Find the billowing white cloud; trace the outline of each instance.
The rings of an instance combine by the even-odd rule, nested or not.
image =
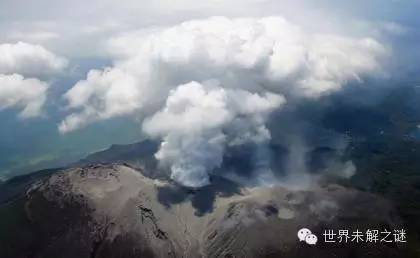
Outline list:
[[[46,99],[46,94],[48,87],[46,83],[34,78],[26,79],[22,76],[17,74],[7,75],[0,74],[0,110],[12,107],[20,108],[23,110],[18,114],[23,118],[28,118],[38,116],[42,113],[42,107]]]
[[[340,36],[308,33],[280,17],[233,19],[215,17],[204,20],[189,21],[167,29],[147,30],[125,35],[111,41],[111,51],[115,58],[115,65],[103,71],[92,71],[86,80],[78,83],[65,95],[70,107],[80,111],[73,114],[63,122],[60,128],[64,131],[68,131],[93,121],[135,112],[149,104],[150,99],[164,101],[171,87],[194,80],[199,81],[217,78],[225,87],[242,88],[258,92],[264,88],[278,93],[289,92],[299,96],[316,97],[338,89],[351,80],[360,80],[364,76],[380,69],[380,58],[385,55],[386,49],[372,38],[352,38]],[[69,119],[78,120],[73,126],[65,126],[70,123]]]
[[[284,97],[270,93],[265,93],[261,95],[238,89],[226,89],[215,83],[200,84],[195,82],[179,86],[170,92],[169,96],[163,108],[144,122],[143,128],[145,132],[153,137],[163,137],[160,149],[155,155],[163,166],[170,168],[172,179],[187,186],[194,187],[199,187],[209,183],[208,173],[221,165],[226,145],[233,145],[251,142],[258,144],[264,143],[270,139],[270,134],[265,125],[266,118],[272,111],[280,107],[285,101]]]
[[[214,17],[209,19],[189,21],[169,28],[156,28],[128,33],[110,41],[110,53],[115,58],[114,65],[101,71],[92,70],[85,80],[79,82],[65,94],[69,109],[74,111],[62,121],[58,129],[64,133],[77,129],[94,121],[125,115],[140,115],[147,118],[143,128],[147,134],[164,139],[156,158],[172,170],[172,178],[189,186],[199,186],[208,183],[208,172],[220,165],[226,144],[240,144],[253,139],[267,139],[270,135],[264,124],[266,115],[280,106],[285,101],[283,96],[294,96],[298,98],[315,98],[340,89],[349,81],[358,81],[381,70],[381,60],[387,53],[386,48],[372,38],[356,38],[337,35],[311,33],[281,17],[247,18],[236,18]]]
[[[67,61],[63,58],[57,56],[41,46],[21,42],[14,44],[0,44],[0,110],[8,108],[21,108],[20,117],[25,118],[38,116],[42,114],[42,108],[46,100],[47,92],[49,84],[34,77],[45,77],[61,71],[67,65]]]
[[[69,108],[76,109],[82,109],[81,113],[69,115],[59,126],[60,132],[66,132],[71,131],[87,124],[93,121],[109,118],[130,113],[139,108],[141,103],[141,94],[140,89],[137,85],[137,81],[136,77],[117,68],[112,69],[107,69],[103,71],[95,70],[90,71],[86,80],[78,82],[71,90],[67,92],[64,96],[69,102]]]
[[[57,56],[41,46],[20,42],[13,44],[0,44],[0,73],[5,74],[18,73],[27,76],[33,76],[48,75],[59,72],[67,65],[67,61],[63,58]]]

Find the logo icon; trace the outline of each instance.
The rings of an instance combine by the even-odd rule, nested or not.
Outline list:
[[[299,230],[297,234],[299,240],[301,241],[305,241],[307,244],[312,245],[316,245],[318,239],[316,235],[312,234],[311,230],[310,230],[306,228],[303,228]]]

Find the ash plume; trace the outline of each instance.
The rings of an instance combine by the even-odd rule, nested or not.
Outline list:
[[[342,89],[350,82],[361,82],[364,78],[382,73],[381,61],[388,55],[387,48],[373,38],[359,38],[308,31],[278,16],[258,18],[239,18],[213,17],[208,19],[188,21],[172,27],[151,29],[127,33],[111,40],[109,44],[110,54],[114,59],[113,66],[100,70],[91,70],[86,79],[79,82],[64,95],[71,113],[59,125],[60,132],[65,133],[75,130],[96,121],[108,119],[119,116],[134,116],[143,121],[142,129],[146,135],[161,140],[160,150],[155,155],[162,168],[167,169],[172,179],[185,186],[198,187],[209,184],[209,174],[222,167],[227,151],[239,146],[252,146],[250,153],[253,163],[250,167],[253,177],[262,182],[272,181],[280,168],[271,166],[271,155],[273,142],[286,142],[288,137],[277,139],[270,128],[272,114],[279,112],[289,105],[293,106],[308,100],[318,100]],[[291,144],[288,164],[283,167],[286,171],[295,171],[295,176],[308,174],[306,163],[307,154],[304,149],[310,147],[303,140],[301,145]],[[276,123],[280,126],[286,123],[278,119]],[[298,138],[303,136],[298,133],[293,133]],[[347,174],[352,174],[350,164]]]

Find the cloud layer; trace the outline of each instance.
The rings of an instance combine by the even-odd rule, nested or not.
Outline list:
[[[47,84],[37,79],[25,79],[20,75],[16,74],[10,75],[4,75],[0,74],[0,111],[7,108],[14,107],[22,109],[19,114],[21,118],[27,118],[34,117],[40,115],[42,111],[42,107],[46,99],[46,92],[48,88]]]
[[[58,129],[63,133],[77,129],[95,121],[125,115],[136,115],[147,119],[143,127],[145,132],[153,136],[162,138],[162,147],[156,155],[163,165],[170,168],[173,179],[190,186],[200,186],[208,183],[208,173],[221,163],[225,146],[242,140],[240,136],[247,139],[269,139],[269,133],[265,127],[265,119],[269,113],[278,108],[285,102],[285,97],[294,99],[315,98],[339,90],[349,81],[360,81],[365,77],[381,71],[380,63],[387,53],[386,48],[372,38],[355,38],[336,35],[311,33],[281,17],[248,18],[232,19],[222,17],[214,17],[209,19],[189,21],[169,28],[144,30],[128,33],[110,41],[110,52],[114,59],[114,65],[103,70],[91,70],[86,80],[80,81],[65,94],[69,109],[75,110],[62,121]]]
[[[49,86],[48,83],[32,77],[45,77],[61,71],[67,65],[67,61],[63,58],[59,57],[40,46],[20,42],[15,44],[0,44],[0,110],[8,108],[15,108],[22,109],[19,115],[23,118],[35,117],[41,115],[43,106],[46,100],[47,90]],[[28,78],[23,77],[28,76]]]
[[[170,89],[180,84],[195,80],[200,81],[211,79],[217,79],[226,87],[251,89],[252,91],[267,90],[280,93],[289,92],[299,96],[314,97],[339,89],[346,82],[352,80],[360,80],[363,76],[379,70],[381,58],[386,54],[386,49],[372,38],[351,38],[333,35],[311,34],[279,17],[270,17],[258,19],[231,19],[219,17],[187,22],[170,28],[154,31],[145,31],[135,32],[112,40],[110,49],[115,58],[115,65],[102,71],[91,71],[86,80],[78,82],[65,96],[71,109],[78,110],[62,122],[60,129],[64,132],[70,131],[93,121],[136,112],[149,103],[150,99],[160,99],[161,104],[165,100]]]
[[[29,44],[27,43],[19,42],[15,44],[0,44],[0,56],[2,57],[0,60],[0,72],[4,74],[18,73],[27,76],[31,76],[50,75],[61,71],[67,65],[67,61],[63,58],[59,57],[47,50],[42,46]]]

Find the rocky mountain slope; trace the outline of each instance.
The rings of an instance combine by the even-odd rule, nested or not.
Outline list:
[[[81,166],[62,171],[37,181],[24,194],[0,205],[0,217],[7,221],[0,224],[0,257],[68,258],[135,257],[344,257],[403,257],[404,245],[334,244],[321,243],[313,247],[298,241],[296,234],[301,227],[310,228],[321,240],[324,229],[356,228],[361,229],[384,227],[391,229],[401,227],[399,219],[390,203],[377,196],[341,186],[328,184],[303,191],[293,191],[281,187],[263,188],[244,188],[222,178],[213,178],[212,185],[196,190],[183,188],[170,181],[148,178],[139,170],[123,164]]]

